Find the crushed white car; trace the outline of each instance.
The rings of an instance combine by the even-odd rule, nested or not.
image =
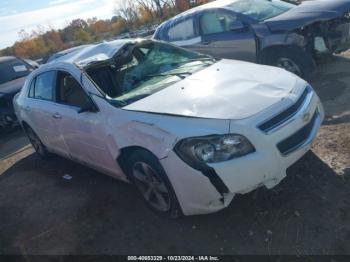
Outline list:
[[[168,217],[211,213],[227,207],[235,195],[249,192],[261,186],[273,189],[286,175],[286,169],[298,160],[309,150],[324,117],[324,113],[320,100],[310,85],[298,77],[282,69],[233,60],[219,60],[164,43],[150,40],[119,40],[90,46],[61,57],[33,72],[28,78],[21,92],[14,100],[16,114],[38,154],[45,157],[53,153],[72,159],[116,178],[133,183],[151,209]]]

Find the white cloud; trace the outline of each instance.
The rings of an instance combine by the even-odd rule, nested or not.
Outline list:
[[[0,15],[4,15],[8,13],[9,11],[9,9],[7,8],[0,8]]]
[[[62,1],[61,4],[56,5],[32,11],[8,15],[0,17],[0,32],[1,38],[0,45],[0,49],[13,44],[18,38],[18,32],[23,29],[29,32],[39,26],[49,25],[57,29],[64,26],[73,19],[80,18],[84,19],[92,17],[105,18],[109,18],[113,15],[113,11],[115,3],[115,0],[77,0],[71,3],[63,3],[64,0],[53,0],[56,1]]]
[[[65,3],[71,1],[69,0],[54,0],[50,2],[49,5],[57,5]]]

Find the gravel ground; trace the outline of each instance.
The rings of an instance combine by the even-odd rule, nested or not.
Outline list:
[[[238,196],[226,210],[212,215],[188,217],[177,220],[166,220],[158,217],[148,210],[137,196],[131,186],[123,183],[67,160],[57,157],[45,162],[36,156],[21,131],[17,130],[10,135],[0,135],[0,254],[191,254],[290,254],[299,255],[322,254],[350,254],[350,80],[350,54],[345,54],[322,66],[312,82],[325,106],[327,117],[311,152],[288,170],[288,177],[278,186],[272,190],[260,189],[244,196]],[[61,177],[66,174],[72,175],[73,179],[67,181]]]

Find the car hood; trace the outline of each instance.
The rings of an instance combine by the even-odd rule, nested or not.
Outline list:
[[[282,69],[234,60],[222,60],[207,68],[196,73],[189,77],[154,94],[122,108],[128,110],[174,115],[215,119],[243,119],[254,115],[282,100],[296,87],[298,81],[303,81],[294,75]]]
[[[333,19],[344,16],[345,13],[350,11],[350,1],[346,0],[317,0],[313,1],[306,1],[301,4],[278,16],[267,20],[265,22],[271,31],[288,31],[303,27],[311,24],[317,22],[332,20]]]
[[[0,93],[3,94],[14,94],[19,92],[23,86],[25,81],[26,77],[24,77],[11,81],[5,83],[0,85]]]

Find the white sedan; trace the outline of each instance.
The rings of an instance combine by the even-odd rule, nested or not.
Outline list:
[[[218,60],[163,43],[149,40],[118,40],[89,46],[59,58],[33,72],[28,78],[21,92],[14,100],[16,113],[33,146],[39,155],[46,157],[54,153],[81,163],[109,175],[134,184],[149,207],[153,210],[168,217],[211,213],[227,207],[235,195],[249,192],[261,186],[273,189],[286,175],[286,169],[298,160],[309,150],[324,117],[324,113],[320,100],[309,84],[296,76],[282,69],[233,60]]]

